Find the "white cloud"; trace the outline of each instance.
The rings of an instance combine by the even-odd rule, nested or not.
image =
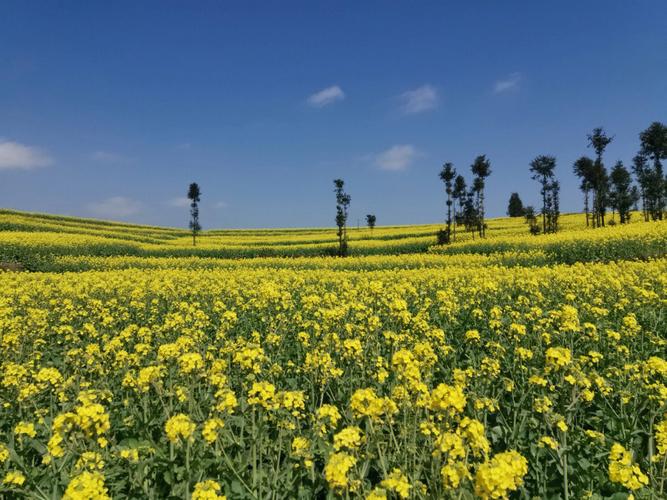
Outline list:
[[[188,207],[190,204],[190,200],[186,197],[177,197],[170,199],[167,204],[170,206],[180,208]]]
[[[215,208],[220,209],[224,209],[228,207],[229,206],[228,203],[227,203],[223,201],[218,201],[212,206]]]
[[[401,171],[406,169],[411,165],[418,155],[418,151],[411,145],[395,145],[377,155],[375,159],[375,164],[381,169],[389,171]]]
[[[400,95],[400,98],[402,102],[402,111],[407,114],[414,114],[434,109],[438,104],[439,99],[437,90],[433,86],[426,84],[413,90],[407,91]]]
[[[142,206],[140,202],[121,196],[115,196],[98,202],[92,203],[88,205],[89,210],[99,217],[123,218],[135,214],[140,211]]]
[[[510,74],[507,78],[497,81],[494,86],[494,93],[501,93],[516,89],[517,89],[520,83],[522,78],[520,73],[517,72]]]
[[[345,98],[345,94],[341,88],[337,85],[334,85],[321,90],[308,97],[307,101],[312,107],[321,108],[328,105]]]
[[[106,163],[126,163],[130,161],[130,159],[120,154],[107,151],[99,150],[91,153],[91,159],[95,161]]]
[[[0,137],[0,170],[7,170],[11,169],[28,170],[39,167],[51,165],[54,161],[50,157],[35,147],[27,146],[19,143],[1,139]]]

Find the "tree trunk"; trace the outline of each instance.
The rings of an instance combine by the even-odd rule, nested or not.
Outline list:
[[[542,213],[543,225],[543,234],[546,234],[546,203],[547,205],[546,198],[546,179],[547,178],[543,177],[542,185],[543,185],[542,189],[543,203]]]
[[[480,192],[480,212],[479,216],[480,222],[480,237],[484,238],[485,236],[484,221],[484,192],[482,189]]]
[[[642,206],[642,210],[645,223],[646,222],[648,222],[648,213],[646,195],[644,188],[642,188],[641,192]]]
[[[448,233],[452,234],[451,233],[451,196],[448,192],[447,198],[447,202],[448,214],[447,223]]]

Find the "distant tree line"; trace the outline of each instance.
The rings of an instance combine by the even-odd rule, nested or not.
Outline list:
[[[476,232],[481,237],[485,236],[486,229],[484,204],[486,179],[491,173],[491,164],[485,155],[478,155],[470,167],[473,176],[471,188],[468,189],[466,181],[462,175],[457,173],[452,163],[448,162],[444,164],[439,175],[445,185],[447,213],[446,228],[438,232],[438,244],[444,244],[451,242],[454,238],[457,225],[464,225],[466,232],[471,232],[474,238]]]
[[[639,134],[640,149],[633,159],[632,171],[637,184],[633,184],[633,177],[621,160],[617,161],[609,173],[604,162],[604,152],[614,138],[606,133],[602,127],[596,127],[587,137],[589,146],[595,153],[595,159],[583,155],[573,163],[573,171],[580,181],[579,187],[584,196],[584,210],[586,225],[594,228],[603,227],[608,223],[615,224],[616,212],[622,225],[629,222],[632,209],[637,209],[641,200],[643,220],[661,220],[666,216],[667,194],[667,182],[662,163],[667,157],[667,126],[660,122],[654,122]],[[490,160],[484,155],[478,155],[470,166],[472,176],[469,188],[465,176],[458,174],[452,162],[445,162],[438,174],[445,186],[447,215],[445,228],[437,233],[438,244],[446,244],[455,240],[457,227],[461,226],[475,238],[476,233],[481,239],[486,236],[487,225],[485,221],[485,196],[486,180],[492,173]],[[539,155],[530,162],[529,169],[532,179],[539,183],[542,207],[538,215],[534,207],[524,205],[518,193],[512,193],[509,199],[507,213],[510,217],[524,217],[532,234],[555,233],[559,229],[560,206],[560,184],[555,175],[556,156]],[[340,257],[348,255],[347,219],[351,198],[345,191],[343,179],[334,179],[334,192],[336,197],[337,253]],[[197,183],[190,183],[187,196],[190,201],[190,228],[194,246],[201,227],[199,220],[199,206],[201,192]],[[371,234],[376,224],[376,215],[368,213],[365,220]],[[609,208],[612,212],[612,221],[605,221]]]
[[[620,160],[608,171],[604,162],[605,150],[615,137],[608,135],[602,127],[597,127],[587,136],[588,146],[595,152],[594,159],[584,155],[573,163],[573,172],[580,180],[580,188],[584,196],[584,210],[587,226],[594,228],[616,223],[615,216],[617,212],[621,224],[629,223],[632,210],[641,202],[644,221],[661,220],[666,216],[667,196],[667,182],[662,163],[667,157],[667,126],[659,122],[655,122],[639,134],[640,148],[633,160],[633,169],[636,185],[630,172]],[[486,228],[484,221],[484,194],[485,180],[490,173],[490,163],[483,154],[477,158],[471,167],[474,176],[471,189],[467,190],[465,178],[457,174],[451,162],[444,163],[439,175],[445,185],[447,213],[445,228],[438,232],[438,244],[446,244],[455,239],[457,226],[463,225],[467,231],[477,232],[481,238],[485,236]],[[507,215],[511,217],[524,217],[532,234],[551,233],[558,231],[560,212],[560,184],[555,175],[556,157],[548,155],[539,155],[529,163],[531,178],[540,184],[541,211],[537,212],[533,206],[524,206],[519,193],[512,192],[508,202]],[[607,214],[610,209],[612,214],[611,221],[607,221]]]
[[[644,221],[655,220],[663,220],[667,197],[667,184],[662,163],[667,157],[667,126],[659,122],[655,122],[639,134],[640,149],[633,159],[632,170],[638,185],[633,185],[631,175],[621,160],[616,163],[609,174],[603,162],[603,154],[606,147],[614,139],[606,134],[602,128],[597,128],[588,136],[589,146],[593,148],[596,154],[594,160],[586,156],[582,156],[574,163],[573,170],[580,180],[580,188],[584,195],[584,208],[587,226],[604,227],[607,208],[612,210],[612,219],[613,223],[615,212],[619,214],[620,223],[629,223],[631,210],[641,200]],[[588,203],[592,195],[592,206]]]

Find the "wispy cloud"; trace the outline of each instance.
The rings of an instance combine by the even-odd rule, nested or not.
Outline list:
[[[111,163],[126,163],[130,161],[130,158],[120,154],[108,151],[100,150],[94,152],[90,155],[91,159],[98,162]]]
[[[224,201],[218,201],[213,204],[213,206],[214,208],[219,209],[223,209],[228,208],[229,204]]]
[[[381,169],[389,171],[401,171],[406,169],[412,164],[419,154],[415,147],[411,145],[395,145],[377,155],[375,159],[375,164]]]
[[[334,103],[334,102],[345,99],[345,94],[341,88],[337,85],[333,85],[317,92],[308,97],[307,101],[310,106],[317,108],[321,108]]]
[[[182,208],[187,207],[190,205],[190,200],[186,197],[177,197],[170,199],[166,204],[172,207]]]
[[[402,103],[401,109],[406,114],[414,114],[419,113],[433,109],[437,107],[439,100],[438,92],[434,87],[428,84],[422,86],[405,92],[399,96]]]
[[[88,205],[88,209],[96,216],[114,218],[123,218],[137,213],[142,209],[142,204],[135,200],[121,196],[114,196],[101,201],[92,203]]]
[[[0,170],[8,170],[12,169],[23,170],[29,170],[40,167],[44,167],[53,164],[53,159],[37,148],[0,138]]]
[[[522,78],[521,74],[517,72],[510,74],[507,78],[499,80],[494,84],[494,94],[502,93],[513,90],[518,89],[520,83]]]

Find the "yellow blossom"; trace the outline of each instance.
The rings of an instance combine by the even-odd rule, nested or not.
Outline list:
[[[441,469],[441,473],[443,484],[446,489],[457,489],[461,484],[461,482],[471,477],[467,467],[463,462],[452,462],[444,465]]]
[[[11,486],[21,486],[25,483],[26,477],[22,472],[13,470],[7,472],[3,480],[3,484]]]
[[[248,403],[252,405],[258,405],[268,410],[272,410],[278,408],[278,404],[275,400],[276,392],[275,386],[268,382],[254,382],[248,394]]]
[[[513,450],[495,455],[492,459],[479,466],[475,475],[475,494],[485,500],[505,498],[511,492],[519,488],[523,483],[523,478],[528,471],[528,462],[522,455]]]
[[[343,428],[341,431],[334,435],[334,450],[339,451],[344,449],[353,450],[359,447],[363,441],[363,435],[361,429],[356,426]]]
[[[552,438],[548,436],[544,436],[540,438],[538,445],[540,447],[547,447],[557,451],[558,447],[558,443]]]
[[[180,443],[181,439],[187,440],[190,439],[194,432],[196,426],[187,415],[181,414],[177,414],[168,420],[165,425],[165,432],[170,442],[175,443]]]
[[[633,463],[632,453],[626,450],[623,446],[615,442],[612,446],[609,457],[609,468],[608,466],[609,479],[613,482],[619,483],[630,490],[636,490],[648,485],[649,479],[641,470],[639,466]]]
[[[218,430],[224,428],[224,421],[219,418],[213,417],[205,421],[202,427],[202,435],[205,441],[210,444],[216,441],[218,437]]]
[[[570,350],[566,348],[556,347],[548,348],[545,355],[546,357],[546,365],[547,369],[552,370],[557,370],[562,368],[570,364],[571,362],[572,355]]]
[[[96,472],[85,471],[70,480],[63,497],[63,500],[88,500],[92,499],[99,500],[111,500],[104,482],[104,477],[102,473]]]
[[[33,423],[20,422],[15,426],[14,431],[15,435],[19,436],[26,435],[32,438],[36,437],[36,431]]]
[[[390,416],[398,411],[396,404],[391,400],[387,398],[378,397],[373,389],[359,389],[350,397],[350,406],[355,416],[360,417],[367,416],[374,420],[378,420],[384,415]]]
[[[352,456],[344,452],[340,452],[330,455],[327,463],[324,469],[325,478],[332,489],[344,490],[350,486],[350,480],[348,476],[350,470],[356,463],[356,459]]]
[[[207,480],[205,481],[196,483],[192,495],[192,500],[226,500],[226,496],[221,494],[220,495],[221,488],[220,484],[212,480]]]
[[[382,487],[395,492],[400,498],[404,499],[408,498],[411,486],[406,477],[399,468],[394,468],[390,474],[380,483]]]
[[[432,392],[430,396],[430,408],[435,411],[440,412],[447,412],[451,414],[459,413],[464,410],[466,403],[466,397],[461,386],[452,386],[442,383],[437,386]]]

